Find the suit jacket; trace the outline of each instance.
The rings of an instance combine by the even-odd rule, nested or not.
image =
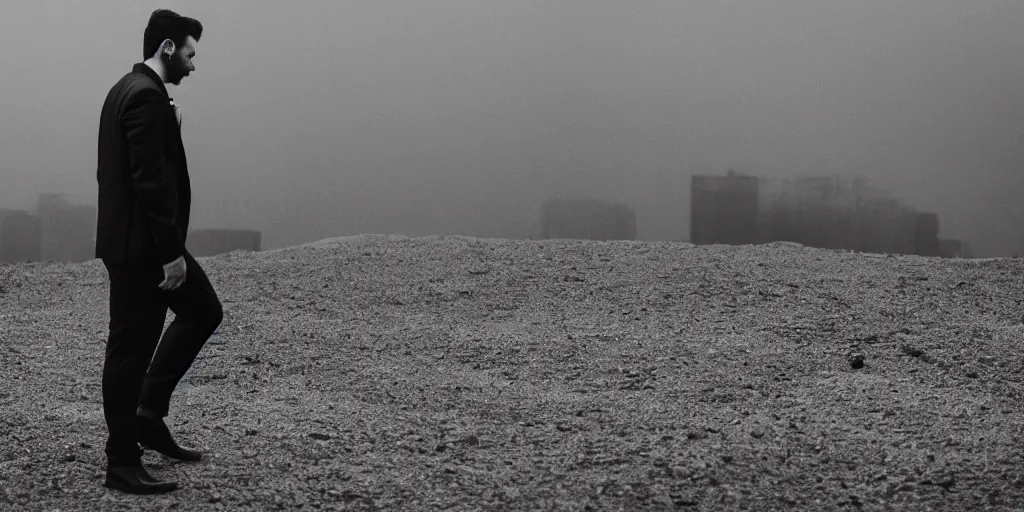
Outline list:
[[[98,203],[96,257],[114,263],[169,263],[184,254],[190,214],[191,188],[180,130],[171,100],[160,77],[147,65],[139,63],[110,89],[101,111],[98,144]]]

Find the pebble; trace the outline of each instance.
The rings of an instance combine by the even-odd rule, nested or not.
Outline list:
[[[864,355],[857,353],[859,354],[854,354],[850,356],[849,363],[853,369],[860,369],[864,367]]]

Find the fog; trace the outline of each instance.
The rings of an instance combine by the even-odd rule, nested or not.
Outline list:
[[[977,256],[1007,255],[1024,249],[1024,137],[1024,29],[1024,3],[1019,0],[847,2],[838,0],[578,1],[382,0],[351,2],[329,0],[103,1],[4,0],[0,6],[0,208],[31,208],[38,191],[59,191],[82,203],[95,203],[96,132],[106,91],[141,58],[142,35],[150,11],[162,6],[203,21],[205,31],[197,48],[196,73],[168,91],[184,112],[183,133],[193,187],[193,226],[262,229],[265,249],[357,233],[440,234],[525,238],[534,232],[542,200],[551,197],[592,197],[636,206],[640,240],[687,239],[690,176],[732,170],[755,175],[836,174],[863,176],[919,209],[940,213],[941,237],[969,240]]]

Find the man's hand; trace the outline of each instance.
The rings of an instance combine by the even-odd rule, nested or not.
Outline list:
[[[159,285],[160,289],[166,291],[173,291],[180,287],[185,280],[186,274],[186,265],[183,255],[175,260],[162,266],[163,267],[165,278]]]

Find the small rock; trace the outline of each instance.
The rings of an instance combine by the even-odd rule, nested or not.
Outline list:
[[[851,355],[849,360],[850,364],[853,369],[860,369],[864,367],[864,356],[860,353]]]
[[[750,433],[750,435],[756,439],[758,439],[762,438],[765,434],[765,432],[763,428],[754,428]]]
[[[257,435],[258,431],[254,429],[246,429],[246,435],[250,436],[254,436]]]
[[[922,356],[924,352],[921,349],[907,345],[902,347],[902,350],[905,354],[915,358]]]
[[[67,462],[73,462],[76,460],[76,456],[73,454],[69,454],[64,457],[64,461]]]
[[[308,437],[319,440],[329,440],[330,438],[331,437],[327,434],[321,433],[310,433]]]
[[[979,375],[977,371],[967,371],[966,375],[968,378],[975,379],[979,377]]]

